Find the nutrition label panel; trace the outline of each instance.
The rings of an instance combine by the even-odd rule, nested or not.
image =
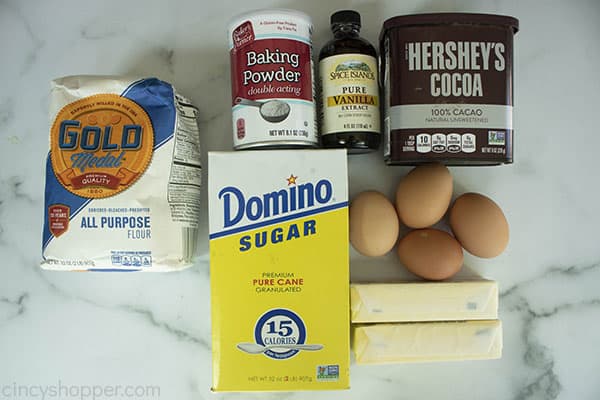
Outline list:
[[[197,227],[199,214],[201,178],[201,154],[199,132],[196,119],[198,110],[188,102],[190,101],[176,94],[177,125],[175,135],[173,162],[169,179],[168,200],[171,207],[172,220],[183,223],[188,227]]]
[[[465,133],[461,134],[457,133],[420,133],[416,135],[410,135],[406,141],[402,151],[415,151],[419,153],[457,153],[461,152],[466,153],[473,153],[477,150],[476,143],[476,136],[471,133]]]

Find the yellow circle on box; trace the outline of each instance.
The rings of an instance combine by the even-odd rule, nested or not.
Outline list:
[[[112,196],[125,190],[136,182],[149,165],[153,153],[154,135],[152,123],[146,111],[136,102],[115,94],[99,94],[84,98],[68,104],[58,112],[50,131],[50,157],[53,170],[58,180],[69,192],[85,198],[102,198]]]

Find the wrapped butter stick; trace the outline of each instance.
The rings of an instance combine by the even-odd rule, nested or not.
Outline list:
[[[502,326],[500,320],[476,321],[398,323],[357,325],[353,326],[353,335],[352,346],[357,364],[376,364],[451,361],[493,359],[502,358]]]
[[[72,76],[53,80],[50,99],[50,149],[47,160],[42,268],[56,270],[118,271],[173,271],[191,265],[197,242],[201,176],[199,133],[196,120],[197,110],[189,101],[177,94],[171,85],[156,78],[135,79],[103,76]]]
[[[498,287],[496,281],[486,280],[466,280],[464,281],[429,282],[377,283],[355,283],[351,285],[351,319],[353,323],[398,322],[468,320],[498,319]]]

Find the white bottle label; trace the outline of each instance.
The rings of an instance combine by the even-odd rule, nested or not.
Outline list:
[[[378,85],[377,62],[373,56],[359,54],[345,54],[328,57],[320,61],[319,66],[321,85],[321,135],[348,132],[380,132],[379,91]]]

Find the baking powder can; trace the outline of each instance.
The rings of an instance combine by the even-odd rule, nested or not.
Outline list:
[[[231,69],[233,128],[233,142],[235,150],[263,148],[304,148],[317,147],[316,118],[312,54],[312,22],[309,16],[298,11],[273,9],[255,11],[241,15],[233,19],[228,28]]]

